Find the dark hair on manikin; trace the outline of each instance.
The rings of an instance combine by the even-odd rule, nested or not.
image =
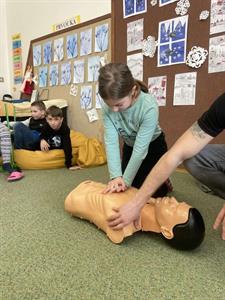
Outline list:
[[[189,211],[188,221],[182,224],[177,224],[173,229],[174,237],[171,239],[166,239],[167,243],[168,243],[173,247],[179,250],[192,250],[196,248],[201,244],[204,239],[205,233],[205,226],[204,221],[201,214],[200,213],[196,208],[190,208]]]
[[[49,107],[46,112],[46,116],[50,116],[49,115],[55,118],[58,117],[62,118],[63,116],[63,114],[62,109],[55,105],[53,105]]]
[[[40,110],[44,110],[45,112],[46,108],[46,107],[43,101],[39,100],[37,100],[31,103],[31,107],[36,107]]]
[[[100,68],[98,80],[99,84],[99,93],[103,100],[107,100],[112,99],[117,100],[128,96],[135,84],[137,88],[137,93],[138,95],[141,89],[143,92],[148,93],[148,89],[144,82],[134,79],[131,72],[129,68],[126,64],[118,63],[110,63]]]

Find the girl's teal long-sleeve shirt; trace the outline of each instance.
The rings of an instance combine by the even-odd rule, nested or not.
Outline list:
[[[123,112],[114,112],[104,103],[102,108],[104,125],[104,135],[106,150],[109,173],[111,179],[122,176],[127,186],[131,185],[141,164],[148,152],[149,144],[157,138],[161,133],[161,129],[158,122],[158,105],[154,97],[147,93],[141,92],[134,104]],[[133,147],[132,156],[125,170],[124,174],[122,174],[119,140],[119,135],[127,145]]]

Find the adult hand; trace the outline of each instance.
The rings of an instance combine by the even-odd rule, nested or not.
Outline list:
[[[129,224],[133,222],[135,227],[138,229],[139,227],[139,223],[141,210],[136,204],[134,201],[131,201],[123,205],[119,208],[113,208],[113,210],[115,213],[110,217],[107,220],[109,227],[110,227],[114,230],[119,230],[123,228]]]
[[[105,189],[104,189],[102,193],[104,194],[109,193],[113,193],[118,192],[116,193],[123,192],[127,189],[127,187],[122,177],[118,177],[116,178],[115,178],[110,181],[109,182]]]
[[[49,151],[50,146],[43,138],[40,143],[40,147],[42,151],[47,152]]]
[[[216,218],[215,222],[213,226],[214,229],[217,229],[221,224],[222,228],[222,239],[225,240],[225,203],[223,207],[220,211]]]

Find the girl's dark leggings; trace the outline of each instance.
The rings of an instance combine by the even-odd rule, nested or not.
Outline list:
[[[145,180],[151,170],[155,165],[164,153],[167,152],[167,146],[164,133],[161,133],[159,137],[152,142],[150,143],[147,155],[143,161],[132,183],[132,186],[139,189]],[[133,149],[134,148],[129,146],[124,143],[123,149],[122,166],[122,171],[124,174],[124,172],[132,154]],[[168,187],[166,183],[163,183],[154,194],[153,197],[161,197],[165,196],[168,192]]]

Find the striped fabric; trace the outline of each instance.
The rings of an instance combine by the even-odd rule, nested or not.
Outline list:
[[[0,122],[0,153],[2,157],[3,164],[8,163],[10,163],[11,159],[11,149],[12,151],[11,141],[10,132],[8,128]]]

